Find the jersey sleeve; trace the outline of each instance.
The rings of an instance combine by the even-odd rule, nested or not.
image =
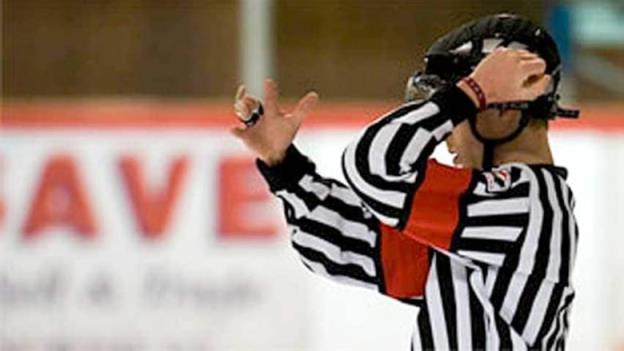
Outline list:
[[[428,160],[436,145],[443,141],[451,132],[454,127],[471,115],[476,114],[476,108],[468,96],[457,87],[450,87],[437,93],[428,101],[406,104],[382,117],[368,126],[358,138],[345,149],[342,160],[343,172],[349,184],[370,210],[381,222],[391,227],[404,228],[410,215],[414,195],[418,193],[427,174]],[[440,178],[440,186],[448,180]],[[454,174],[449,174],[449,178],[454,178]]]
[[[385,225],[375,218],[352,190],[337,180],[323,177],[316,172],[314,163],[301,154],[295,147],[291,145],[283,162],[276,166],[270,167],[260,161],[257,162],[258,168],[267,181],[272,192],[282,201],[293,247],[306,267],[312,272],[326,277],[334,281],[367,288],[407,302],[416,301],[422,296],[426,275],[429,269],[429,247],[404,236],[397,235],[396,229]]]

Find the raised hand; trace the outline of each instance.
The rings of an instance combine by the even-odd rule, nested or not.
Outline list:
[[[289,146],[292,142],[303,121],[310,113],[319,101],[318,94],[314,92],[310,92],[300,99],[293,110],[289,112],[283,111],[278,104],[278,91],[277,84],[271,80],[265,80],[264,85],[264,115],[253,125],[249,127],[236,127],[231,130],[232,134],[243,141],[249,149],[253,151],[257,157],[269,165],[276,165],[282,161]],[[258,106],[259,101],[246,93],[244,86],[240,86],[237,92],[234,108],[235,112],[239,118],[244,119]]]
[[[481,61],[470,76],[482,87],[487,103],[522,101],[532,101],[544,93],[550,82],[552,76],[545,74],[546,65],[545,61],[535,54],[525,50],[502,48],[497,49]]]

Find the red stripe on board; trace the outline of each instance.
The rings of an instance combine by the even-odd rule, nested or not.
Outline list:
[[[238,124],[229,104],[225,103],[167,102],[133,100],[129,101],[114,100],[110,101],[91,100],[83,102],[18,102],[6,103],[1,106],[2,114],[0,121],[1,127],[7,129],[51,129],[64,128],[113,129],[154,128],[158,129],[177,128],[185,129],[206,128],[229,128]],[[397,104],[392,102],[358,102],[336,103],[323,103],[305,122],[305,128],[338,128],[361,127],[393,108]],[[624,105],[589,105],[582,109],[581,120],[558,120],[552,123],[553,130],[585,130],[612,133],[624,133]]]

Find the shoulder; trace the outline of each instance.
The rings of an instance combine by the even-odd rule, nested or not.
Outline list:
[[[500,199],[525,198],[527,208],[532,204],[540,203],[551,207],[553,202],[568,203],[573,202],[573,195],[566,181],[567,173],[566,169],[551,165],[530,165],[518,163],[510,163],[495,168],[489,171],[475,171],[468,196],[470,202],[488,199]]]

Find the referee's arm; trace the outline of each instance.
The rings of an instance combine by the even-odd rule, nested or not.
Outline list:
[[[477,112],[473,101],[460,89],[453,86],[437,93],[428,101],[406,104],[384,116],[367,127],[357,140],[350,144],[344,152],[342,162],[344,174],[350,186],[379,220],[388,226],[403,229],[407,223],[413,206],[414,197],[426,182],[442,191],[447,190],[454,196],[458,196],[467,186],[472,175],[470,171],[449,168],[440,172],[430,170],[432,162],[428,161],[436,145],[443,141],[455,127],[469,116]]]
[[[292,144],[288,149],[284,160],[277,165],[270,166],[258,159],[257,166],[274,194],[282,201],[286,219],[291,235],[292,244],[304,265],[312,272],[338,282],[370,289],[408,303],[418,304],[423,294],[430,252],[428,247],[404,236],[397,235],[395,229],[382,224],[367,210],[360,199],[348,187],[336,180],[323,177],[316,172],[314,163],[299,152]]]

